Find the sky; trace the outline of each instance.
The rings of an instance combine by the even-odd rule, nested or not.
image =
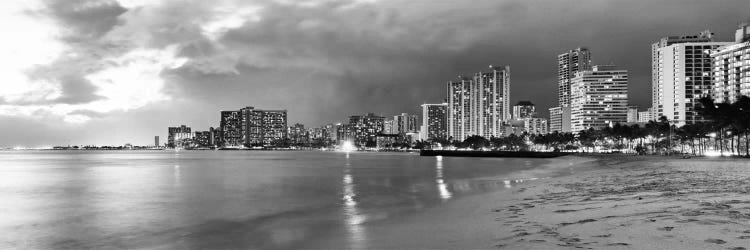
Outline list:
[[[650,44],[664,36],[692,34],[709,28],[719,41],[731,41],[737,25],[750,17],[750,0],[583,0],[569,1],[547,0],[403,0],[211,0],[8,0],[0,2],[0,28],[4,33],[0,48],[0,147],[26,146],[152,144],[154,135],[166,139],[167,127],[185,124],[198,131],[218,126],[220,110],[234,110],[247,106],[265,109],[287,109],[290,125],[299,122],[309,127],[344,121],[351,115],[371,112],[387,116],[405,112],[419,114],[419,104],[443,102],[446,82],[462,74],[470,74],[487,69],[489,65],[511,65],[511,103],[528,100],[536,104],[541,116],[547,116],[547,109],[557,103],[556,55],[583,45],[591,50],[594,64],[615,64],[629,71],[629,103],[645,109],[650,106]]]

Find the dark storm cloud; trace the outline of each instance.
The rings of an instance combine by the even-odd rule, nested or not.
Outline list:
[[[445,96],[445,82],[461,74],[471,74],[486,69],[488,65],[512,65],[512,101],[531,100],[544,112],[556,102],[556,55],[580,46],[587,46],[593,51],[595,64],[615,64],[630,71],[631,102],[645,108],[650,105],[650,44],[662,36],[694,33],[709,27],[726,40],[738,22],[744,19],[749,1],[669,1],[592,1],[576,4],[558,1],[472,1],[471,5],[447,1],[380,2],[356,4],[346,1],[331,1],[315,6],[264,1],[257,21],[247,21],[240,27],[230,30],[215,43],[224,47],[224,52],[214,50],[203,41],[189,46],[192,55],[200,54],[193,51],[207,51],[212,57],[217,53],[233,53],[236,59],[213,64],[208,57],[194,56],[194,62],[213,67],[201,82],[184,86],[194,93],[218,93],[208,98],[232,98],[236,92],[221,92],[222,88],[249,88],[243,95],[249,105],[276,106],[290,109],[291,119],[316,124],[343,119],[350,114],[368,112],[391,114],[402,112],[416,112],[419,104],[426,102],[440,102]],[[335,98],[315,102],[320,88],[330,91]],[[262,75],[255,71],[237,71],[238,64],[267,70]],[[216,65],[224,65],[231,76],[216,77]],[[307,75],[306,80],[284,81],[289,75]],[[336,114],[320,116],[320,110],[339,110]],[[197,63],[186,66],[200,68]],[[321,105],[305,105],[311,101]],[[275,91],[292,88],[289,92]]]
[[[118,16],[128,11],[115,1],[87,0],[48,0],[47,3],[51,12],[53,17],[63,23],[64,27],[70,29],[68,35],[69,39],[94,38],[99,37],[109,31],[119,23]]]
[[[348,115],[370,112],[387,115],[405,112],[418,113],[419,104],[441,102],[445,97],[445,83],[461,75],[471,75],[491,65],[511,65],[511,103],[528,99],[537,105],[542,114],[557,101],[557,55],[580,46],[591,48],[595,64],[614,64],[630,71],[630,101],[644,109],[650,106],[650,44],[664,36],[690,34],[709,28],[717,34],[717,40],[729,41],[737,24],[749,17],[750,0],[701,1],[697,0],[601,0],[579,1],[528,0],[426,1],[310,1],[276,0],[245,1],[233,0],[203,1],[178,1],[166,0],[134,6],[106,1],[49,1],[53,16],[69,30],[64,40],[75,56],[64,55],[49,67],[41,67],[33,76],[64,82],[63,95],[56,102],[85,102],[97,98],[96,91],[81,77],[102,68],[103,58],[124,53],[137,48],[164,49],[172,44],[179,47],[178,56],[189,59],[182,67],[161,71],[161,77],[168,83],[163,91],[172,99],[146,111],[129,111],[119,115],[131,121],[149,121],[151,125],[138,124],[142,134],[163,134],[165,126],[186,123],[199,130],[218,124],[218,111],[250,106],[288,109],[290,122],[302,122],[309,126],[345,120]],[[108,128],[95,127],[105,123],[92,121],[89,131],[131,130],[118,124],[118,118],[104,114],[80,113],[106,122]]]

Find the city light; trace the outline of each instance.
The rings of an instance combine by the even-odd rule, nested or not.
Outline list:
[[[348,153],[351,152],[356,151],[357,149],[351,141],[345,141],[341,144],[340,149],[341,150],[339,151]]]

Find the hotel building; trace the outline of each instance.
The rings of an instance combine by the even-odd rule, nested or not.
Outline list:
[[[167,147],[172,148],[181,148],[189,145],[192,139],[192,135],[191,128],[184,125],[179,126],[181,127],[168,127],[168,138]]]
[[[420,131],[420,138],[424,140],[447,139],[448,103],[443,103],[441,104],[425,104],[421,105],[422,109],[422,125]]]
[[[627,118],[628,88],[628,74],[627,70],[617,69],[615,66],[603,65],[593,66],[591,70],[578,72],[572,80],[571,89],[571,132],[577,133],[577,132],[591,128],[598,129],[611,126],[617,123],[625,123]]]
[[[394,116],[392,121],[390,134],[398,134],[415,133],[419,129],[418,119],[417,115],[411,115],[407,113],[402,113],[402,114]]]
[[[666,116],[670,120],[674,120],[675,115],[674,106],[674,100],[668,98],[676,96],[674,82],[676,77],[673,73],[684,73],[684,70],[679,72],[674,71],[668,72],[666,67],[673,69],[677,69],[681,65],[673,65],[681,61],[686,62],[686,57],[675,59],[676,53],[685,52],[672,46],[669,50],[665,48],[673,45],[686,43],[699,44],[713,42],[713,34],[708,29],[695,35],[673,36],[664,37],[652,44],[651,52],[652,58],[652,118],[657,119],[661,116]],[[691,64],[698,63],[691,53]],[[700,61],[701,68],[702,68],[704,61]],[[691,52],[695,48],[690,48]]]
[[[536,116],[535,110],[535,106],[532,102],[528,101],[521,101],[514,105],[513,108],[513,113],[512,118],[518,120],[525,118],[531,118]]]
[[[275,142],[287,138],[287,110],[263,110],[252,107],[246,107],[236,111],[221,111],[221,119],[220,123],[222,135],[222,147],[241,147],[245,145],[270,145]]]
[[[365,115],[360,115],[350,116],[348,125],[345,129],[344,133],[346,133],[349,138],[353,137],[353,141],[355,145],[362,146],[375,145],[376,136],[383,133],[385,117],[377,116],[372,113],[369,113]]]
[[[732,44],[728,42],[681,42],[659,48],[657,53],[659,57],[656,74],[657,80],[655,111],[655,119],[664,116],[678,126],[703,120],[696,110],[700,98],[712,95],[713,90],[711,60],[711,51],[719,47]]]
[[[509,101],[510,89],[510,66],[500,67],[490,66],[489,71],[476,73],[472,78],[460,77],[458,81],[448,82],[447,94],[448,98],[448,136],[454,140],[462,140],[472,135],[478,135],[486,138],[502,136],[502,125],[511,118]]]
[[[743,23],[736,32],[735,37],[735,43],[730,45],[720,47],[712,51],[711,55],[713,64],[712,76],[713,80],[713,99],[717,102],[733,103],[741,96],[750,96],[750,23]]]
[[[573,50],[568,51],[565,53],[558,55],[558,97],[559,107],[570,107],[571,89],[571,83],[573,78],[578,72],[591,69],[591,53],[586,47],[580,47]]]
[[[549,109],[550,114],[549,125],[550,126],[549,131],[552,132],[561,132],[559,133],[567,132],[571,132],[571,107],[554,107]]]

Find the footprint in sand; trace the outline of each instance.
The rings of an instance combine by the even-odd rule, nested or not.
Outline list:
[[[611,244],[607,244],[607,246],[627,246],[631,244],[626,243],[609,243]]]
[[[718,244],[722,244],[726,243],[726,241],[719,239],[706,239],[705,242]]]
[[[674,228],[675,227],[666,226],[668,227],[663,227],[658,229],[658,230],[669,231],[673,230]]]

